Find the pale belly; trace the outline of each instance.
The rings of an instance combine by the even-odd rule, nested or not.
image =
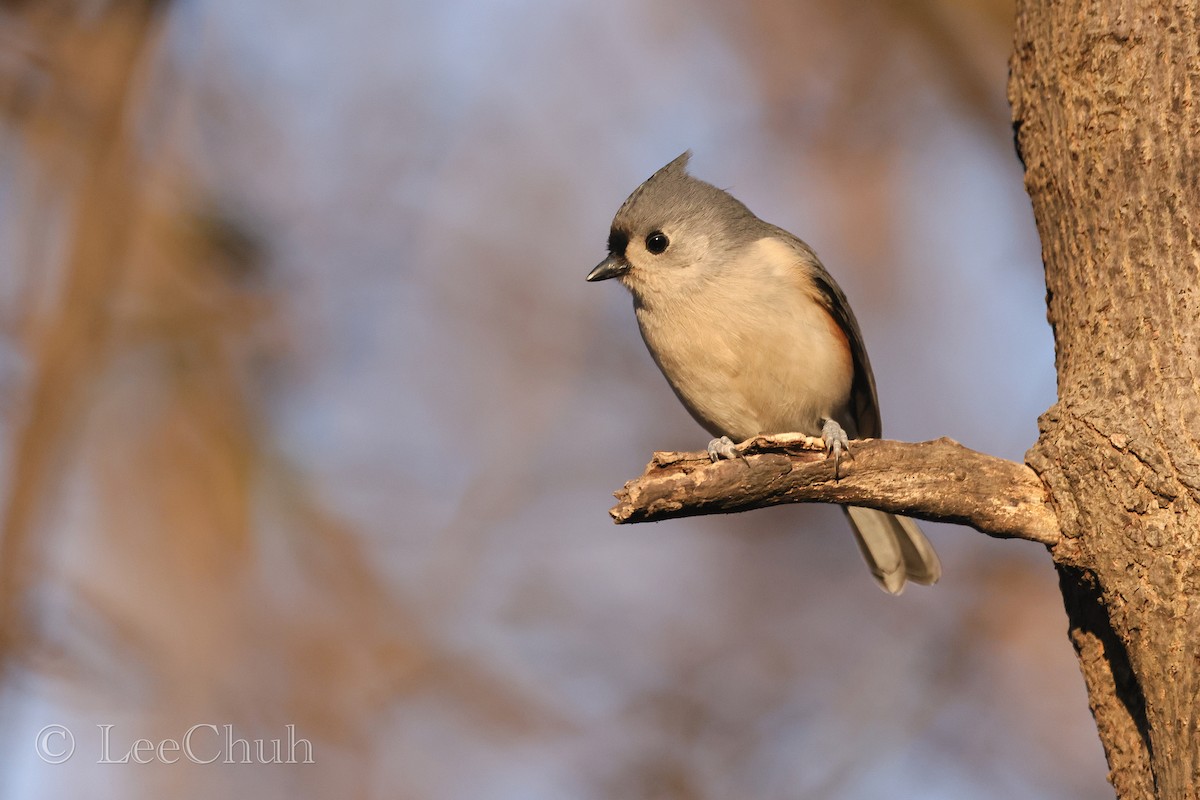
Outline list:
[[[638,320],[646,344],[674,391],[694,418],[713,435],[742,441],[760,433],[797,432],[818,437],[824,419],[838,419],[844,426],[854,371],[845,339],[818,304],[807,301],[784,303],[778,296],[752,308],[731,311],[702,303],[655,310],[637,308]]]

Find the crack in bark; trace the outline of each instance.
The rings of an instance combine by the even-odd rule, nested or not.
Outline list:
[[[1124,757],[1120,769],[1135,775],[1144,772],[1156,783],[1153,770],[1153,748],[1146,699],[1131,663],[1128,650],[1113,626],[1097,577],[1088,571],[1065,565],[1058,565],[1060,585],[1070,626],[1070,637],[1084,670],[1084,675],[1089,685],[1089,704],[1102,738],[1113,743],[1132,725],[1140,742],[1143,753],[1130,746],[1122,747]],[[1124,782],[1115,765],[1110,779],[1123,797]],[[1123,737],[1124,744],[1133,745],[1129,737]]]

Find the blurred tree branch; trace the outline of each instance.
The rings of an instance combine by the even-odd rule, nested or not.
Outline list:
[[[139,198],[136,180],[139,160],[131,137],[125,135],[139,61],[155,41],[158,3],[144,0],[113,5],[94,17],[70,4],[11,4],[16,14],[5,22],[27,37],[27,68],[6,76],[0,95],[0,110],[8,123],[22,132],[30,152],[47,166],[47,174],[76,190],[72,215],[73,231],[64,257],[60,298],[52,310],[28,321],[28,345],[34,370],[15,441],[0,542],[0,629],[5,639],[0,658],[7,658],[21,631],[21,602],[38,571],[36,544],[31,533],[50,484],[57,479],[73,429],[87,401],[87,388],[103,361],[111,333],[110,297],[119,285]],[[41,81],[28,72],[46,72]]]
[[[617,523],[639,522],[713,513],[731,513],[785,503],[820,502],[870,507],[917,518],[969,525],[984,533],[1001,538],[1021,538],[1052,545],[1059,541],[1059,529],[1040,478],[1024,465],[976,452],[946,438],[918,444],[887,440],[863,440],[852,443],[852,459],[842,459],[839,480],[833,479],[833,464],[825,455],[823,441],[796,434],[757,437],[739,446],[745,459],[711,463],[707,453],[656,453],[644,473],[614,494],[620,502],[609,512]]]

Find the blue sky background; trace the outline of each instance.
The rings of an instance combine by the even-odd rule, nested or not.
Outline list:
[[[852,300],[872,357],[888,436],[914,441],[949,436],[984,452],[1020,460],[1056,394],[1039,250],[1004,105],[1008,36],[1005,3],[427,3],[188,0],[171,4],[132,129],[151,162],[252,232],[263,248],[267,315],[242,332],[227,330],[240,396],[255,420],[246,538],[200,557],[161,542],[204,541],[211,526],[174,517],[145,471],[188,480],[183,457],[152,462],[141,412],[166,390],[143,344],[112,357],[44,522],[61,554],[45,583],[76,610],[83,585],[144,649],[120,637],[81,632],[53,601],[43,601],[48,635],[83,669],[41,670],[34,665],[7,693],[6,795],[514,798],[1108,797],[1104,762],[1066,631],[1055,573],[1045,552],[1030,543],[987,540],[975,531],[929,524],[945,578],[885,597],[862,565],[838,510],[819,506],[617,528],[609,522],[610,492],[641,471],[653,450],[701,449],[708,438],[681,408],[641,345],[627,294],[582,278],[602,256],[611,214],[635,186],[685,148],[694,172],[811,243]],[[319,753],[313,766],[95,765],[90,737],[108,723],[122,741],[175,735],[206,721],[271,733],[296,723]],[[79,752],[68,764],[47,766],[29,744],[49,722],[79,732]],[[130,486],[122,513],[96,513],[109,502],[114,458]],[[189,414],[172,416],[186,449]]]

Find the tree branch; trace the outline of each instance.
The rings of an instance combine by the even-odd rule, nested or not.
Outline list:
[[[839,480],[834,480],[832,459],[826,459],[823,441],[797,434],[756,437],[738,446],[745,458],[711,464],[706,453],[657,452],[643,474],[615,493],[619,503],[609,512],[618,524],[718,513],[731,513],[786,503],[821,502],[863,506],[923,519],[965,524],[993,537],[1026,539],[1053,546],[1061,538],[1055,514],[1047,504],[1047,494],[1039,477],[1027,466],[973,451],[948,438],[912,444],[889,440],[859,440],[851,443],[852,460],[842,457]]]

